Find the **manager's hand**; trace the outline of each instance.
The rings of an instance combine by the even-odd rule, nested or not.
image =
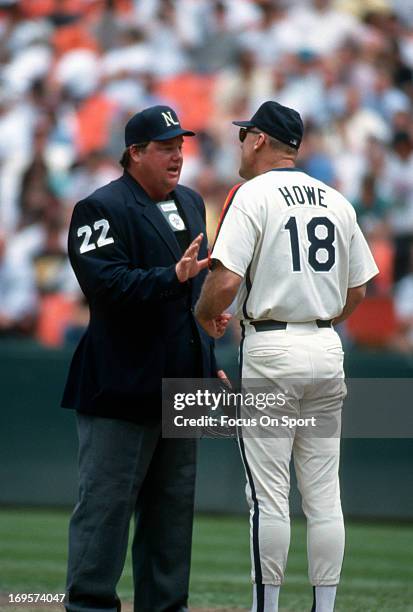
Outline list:
[[[229,388],[232,389],[232,385],[226,374],[224,370],[221,369],[217,371],[217,378],[219,378],[222,382],[224,384]]]
[[[201,325],[208,335],[216,339],[221,338],[225,333],[228,324],[232,317],[232,315],[228,313],[224,313],[219,315],[212,319],[204,319],[198,316],[197,315],[197,319],[200,325]]]
[[[208,258],[200,260],[197,259],[201,243],[204,235],[201,232],[192,242],[184,253],[182,257],[178,262],[175,269],[178,280],[183,283],[194,277],[202,270],[208,266]]]

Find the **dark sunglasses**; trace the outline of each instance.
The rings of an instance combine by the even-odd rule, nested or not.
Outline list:
[[[239,139],[241,143],[244,142],[245,139],[248,133],[258,134],[262,133],[261,132],[245,127],[240,127],[239,132]]]

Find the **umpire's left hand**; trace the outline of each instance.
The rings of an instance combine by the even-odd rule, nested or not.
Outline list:
[[[184,253],[182,257],[176,265],[176,274],[180,282],[185,282],[191,278],[195,277],[202,270],[208,266],[208,258],[201,260],[197,260],[199,249],[203,239],[203,233],[200,233],[192,242]]]

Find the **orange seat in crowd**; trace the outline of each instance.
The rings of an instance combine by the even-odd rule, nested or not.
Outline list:
[[[158,94],[169,104],[174,107],[178,115],[182,126],[196,132],[205,129],[208,125],[209,120],[213,113],[213,88],[215,81],[215,77],[208,75],[201,75],[193,73],[185,73],[161,81],[157,88]],[[188,138],[185,143],[185,154],[190,155],[196,152],[197,143],[195,139]]]
[[[373,347],[383,347],[388,345],[398,330],[398,324],[392,297],[386,296],[367,296],[351,316],[347,319],[346,326],[349,336],[356,344]]]
[[[62,345],[64,341],[64,335],[67,327],[73,319],[74,315],[74,302],[59,294],[53,294],[42,297],[40,304],[40,308],[36,332],[36,337],[39,342],[45,346],[54,347],[58,347]]]
[[[161,81],[157,88],[159,94],[173,105],[175,104],[180,118],[181,124],[189,129],[200,130],[206,127],[213,111],[213,103],[212,96],[215,77],[208,75],[202,75],[194,73],[184,73]]]
[[[381,294],[388,294],[391,292],[394,282],[394,244],[387,238],[377,238],[370,240],[369,244],[374,258],[380,272],[374,279],[373,282],[376,291]]]
[[[34,18],[43,17],[57,12],[71,14],[81,13],[86,3],[84,0],[21,0],[21,9],[24,15],[29,18]]]
[[[85,15],[101,13],[105,7],[105,2],[102,0],[20,0],[21,10],[25,17],[32,18],[44,17],[57,12],[67,14],[81,14]],[[114,0],[113,5],[116,13],[128,13],[132,11],[133,7],[133,0]]]
[[[85,101],[80,107],[77,114],[77,121],[76,138],[77,150],[80,155],[86,155],[93,151],[104,149],[109,140],[109,133],[112,116],[116,106],[102,94],[96,94]]]
[[[79,23],[76,23],[58,28],[53,35],[52,42],[56,53],[56,57],[59,57],[71,50],[80,48],[85,49],[89,49],[93,51],[99,51],[99,47],[96,41],[90,33],[88,29]]]

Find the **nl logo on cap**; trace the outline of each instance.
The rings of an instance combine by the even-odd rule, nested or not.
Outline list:
[[[170,111],[166,112],[163,112],[161,113],[163,118],[165,122],[167,127],[170,127],[174,125],[177,126],[179,125],[179,121],[175,120],[174,119],[172,116],[172,112]]]

